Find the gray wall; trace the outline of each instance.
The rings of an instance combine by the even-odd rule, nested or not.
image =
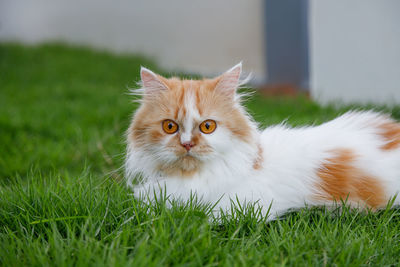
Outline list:
[[[262,76],[264,72],[264,44],[263,39],[262,0],[217,0],[188,1],[184,0],[148,0],[144,1],[136,0],[63,0],[0,0],[0,40],[18,40],[30,43],[34,43],[52,40],[64,40],[70,43],[85,44],[118,52],[122,51],[127,52],[142,53],[155,59],[160,65],[168,70],[183,70],[205,74],[214,74],[224,71],[242,60],[247,71],[253,71],[256,76]]]
[[[311,84],[312,94],[315,98],[324,103],[339,99],[344,102],[355,102],[400,103],[400,0],[310,0],[310,30]]]

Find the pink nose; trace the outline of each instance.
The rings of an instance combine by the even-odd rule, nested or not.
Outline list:
[[[192,142],[186,142],[181,145],[188,151],[194,146],[194,143]]]

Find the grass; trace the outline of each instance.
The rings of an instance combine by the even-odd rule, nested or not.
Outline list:
[[[208,218],[209,208],[193,202],[186,205],[173,204],[171,209],[166,208],[165,199],[152,206],[136,201],[124,185],[121,170],[125,146],[123,136],[135,106],[127,93],[127,87],[133,86],[138,79],[140,64],[158,70],[154,63],[141,57],[129,55],[114,55],[82,48],[53,44],[30,47],[13,44],[0,44],[0,266],[124,266],[128,265],[143,266],[169,265],[190,266],[219,266],[300,265],[377,265],[398,265],[400,257],[400,210],[389,209],[376,213],[360,213],[350,210],[328,212],[323,209],[305,209],[287,214],[282,220],[265,223],[250,214],[236,213],[234,218],[224,218],[219,224],[211,223]],[[263,98],[257,95],[246,103],[252,115],[264,126],[280,122],[285,119],[292,125],[317,124],[332,118],[350,108],[360,108],[359,106],[323,107],[305,98]],[[392,112],[396,118],[400,118],[400,107],[374,107]]]

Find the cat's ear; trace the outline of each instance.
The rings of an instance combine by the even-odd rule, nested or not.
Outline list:
[[[242,70],[242,62],[240,62],[240,63],[236,65],[217,78],[219,80],[215,88],[215,90],[229,97],[234,98],[236,91],[240,84],[240,77]]]
[[[141,77],[142,84],[145,91],[145,94],[149,94],[149,95],[160,91],[167,90],[169,89],[161,79],[159,75],[156,74],[147,68],[141,67],[140,73]]]

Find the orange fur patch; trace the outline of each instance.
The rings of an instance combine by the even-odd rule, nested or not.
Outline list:
[[[334,156],[326,160],[326,162],[318,170],[317,174],[321,180],[319,186],[322,192],[317,195],[321,198],[338,201],[348,199],[352,201],[362,201],[368,206],[372,208],[380,207],[386,204],[386,200],[383,187],[377,179],[365,173],[361,170],[355,167],[354,164],[356,157],[352,151],[348,149],[337,149],[332,152]]]
[[[388,122],[379,126],[380,134],[382,137],[386,142],[381,148],[381,149],[386,150],[391,150],[399,148],[400,144],[400,124],[395,122]]]
[[[259,144],[258,147],[257,156],[253,164],[253,168],[256,170],[257,170],[261,169],[263,161],[263,150],[261,146]]]

